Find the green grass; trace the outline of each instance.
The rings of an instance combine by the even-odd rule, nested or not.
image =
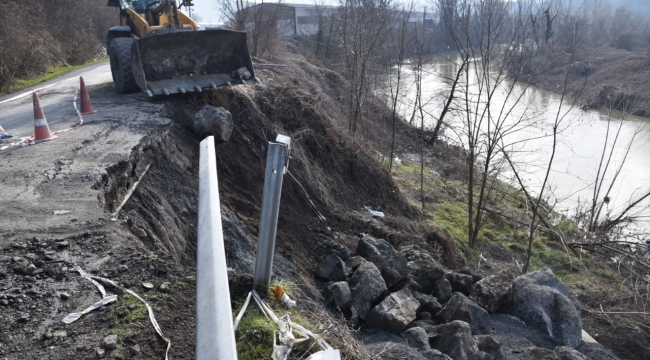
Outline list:
[[[236,342],[238,353],[238,358],[243,359],[267,359],[271,357],[273,346],[273,338],[276,328],[275,324],[272,324],[254,304],[250,305],[240,323],[236,332]]]
[[[173,288],[181,290],[184,290],[188,288],[188,284],[185,283],[178,280],[176,280],[172,286]]]
[[[123,306],[129,309],[130,313],[121,320],[121,322],[132,323],[143,320],[147,317],[148,313],[146,306],[137,298],[127,293],[122,299],[119,306]]]
[[[139,300],[135,297],[129,294],[122,297],[117,306],[112,307],[112,316],[115,326],[111,329],[110,334],[117,335],[119,339],[132,334],[136,328],[134,324],[140,322],[148,317],[148,312],[146,306]],[[122,307],[129,309],[129,314],[123,317],[119,317],[116,310]]]
[[[236,342],[239,359],[269,359],[272,353],[274,332],[278,331],[277,325],[270,320],[266,318],[256,305],[254,301],[251,301],[236,331]],[[291,320],[316,333],[318,331],[308,318],[302,314],[300,310],[296,307],[288,309],[273,297],[273,295],[269,290],[266,302],[279,317],[288,313]],[[305,342],[295,345],[292,351],[292,357],[301,358],[300,354],[304,355],[318,350],[318,346],[313,346],[312,341],[305,341]],[[295,300],[292,294],[292,290],[295,289],[295,284],[284,281],[277,283],[271,284],[271,286],[282,285],[289,296]],[[235,305],[239,310],[243,304],[243,300]]]
[[[511,252],[522,266],[525,260],[528,243],[528,226],[486,211],[477,241],[477,248],[473,250],[468,247],[468,207],[465,202],[467,195],[466,184],[458,180],[445,180],[430,175],[431,168],[425,167],[425,192],[435,195],[435,200],[430,200],[422,211],[420,200],[420,171],[419,164],[406,161],[401,164],[393,167],[392,177],[411,205],[420,210],[424,221],[442,230],[452,239],[459,253],[467,263],[474,263],[482,245],[499,246]],[[593,260],[591,254],[586,252],[578,255],[571,251],[567,252],[561,241],[554,235],[538,230],[532,245],[529,271],[535,271],[545,267],[549,268],[577,294],[610,293],[614,287],[610,286],[618,280],[617,274],[609,269],[604,269]],[[524,195],[515,187],[503,182],[496,182],[495,187],[486,206],[496,212],[520,219],[529,219],[532,213],[527,207]],[[557,229],[566,240],[583,236],[581,231],[573,221],[564,215],[554,211],[547,218],[549,223],[557,223]]]
[[[51,79],[65,74],[77,69],[90,65],[106,61],[108,61],[109,57],[101,57],[92,62],[92,60],[80,65],[72,65],[66,64],[50,67],[44,74],[26,79],[17,79],[14,84],[10,86],[7,92],[0,92],[0,95],[5,95],[42,83]]]

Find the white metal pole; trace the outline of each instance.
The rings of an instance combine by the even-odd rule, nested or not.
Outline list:
[[[233,327],[233,321],[228,283],[227,267],[222,228],[217,172],[217,167],[213,136],[209,136],[200,143],[199,192],[198,220],[197,267],[196,339],[196,359],[201,360],[237,360],[237,353]]]

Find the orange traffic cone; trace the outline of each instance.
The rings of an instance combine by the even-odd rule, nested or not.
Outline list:
[[[91,104],[90,98],[87,90],[85,84],[83,77],[80,77],[80,85],[81,101],[80,99],[81,107],[81,114],[84,115],[91,114],[95,112]]]
[[[37,142],[52,140],[56,138],[56,136],[52,136],[43,111],[40,105],[40,101],[36,92],[33,92],[34,117],[35,133],[34,140]]]

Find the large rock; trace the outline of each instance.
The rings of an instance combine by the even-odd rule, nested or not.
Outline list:
[[[444,271],[437,267],[420,267],[422,268],[413,267],[413,264],[409,263],[409,273],[413,280],[418,283],[419,287],[419,291],[426,294],[431,294],[434,290],[437,281],[444,278]]]
[[[463,321],[468,323],[471,325],[472,333],[475,335],[489,334],[490,330],[489,320],[489,316],[488,312],[463,295],[462,293],[456,292],[437,315],[437,317],[441,318],[447,323],[457,320]]]
[[[349,284],[352,296],[352,304],[359,318],[364,320],[373,307],[378,298],[387,291],[386,284],[378,268],[371,262],[363,262],[357,269],[349,280]]]
[[[422,293],[416,291],[412,293],[417,301],[418,300],[420,304],[420,310],[428,312],[432,314],[436,314],[443,308],[434,296]]]
[[[426,350],[421,352],[421,355],[427,359],[428,360],[452,360],[450,357],[442,353],[438,350],[434,349],[429,349],[431,350]]]
[[[486,277],[474,284],[471,291],[471,296],[478,304],[489,312],[494,313],[498,311],[502,306],[510,301],[512,293],[511,292],[512,284],[514,277],[505,271],[502,271],[497,274]]]
[[[563,345],[575,348],[580,344],[582,336],[582,322],[580,312],[580,304],[573,298],[565,284],[555,276],[551,270],[546,267],[539,271],[519,276],[513,283],[512,294],[512,301],[504,308],[504,312],[516,316],[529,326],[546,335],[555,341],[557,345]]]
[[[422,356],[420,352],[415,348],[408,345],[405,339],[398,335],[389,332],[374,330],[366,331],[361,330],[359,333],[364,346],[373,359],[397,360],[397,359],[420,360],[427,360],[427,358]]]
[[[424,329],[428,333],[435,330],[440,324],[440,322],[433,320],[415,320],[407,327],[411,328],[416,327],[420,327]]]
[[[445,303],[451,298],[452,294],[452,289],[450,284],[448,280],[444,278],[438,280],[435,284],[432,294],[441,304]]]
[[[411,322],[416,319],[416,314],[420,304],[413,296],[411,291],[407,289],[403,289],[388,296],[378,305],[374,307],[367,317],[366,322],[366,326],[374,327],[396,333],[402,332],[407,326]]]
[[[232,134],[233,126],[233,122],[231,113],[223,108],[206,105],[199,112],[195,114],[193,121],[193,127],[196,134],[203,136],[214,136],[216,144],[217,143],[227,142]]]
[[[391,291],[395,292],[403,289],[407,289],[411,291],[418,291],[420,288],[419,284],[413,280],[410,276],[407,276],[407,277],[398,282],[398,283],[391,288]]]
[[[319,276],[326,279],[330,281],[341,281],[345,280],[346,276],[346,266],[344,262],[336,255],[333,254],[328,256],[323,260],[319,266]]]
[[[331,299],[340,310],[344,311],[349,309],[352,303],[352,297],[350,288],[348,283],[344,281],[340,281],[329,285],[328,288],[331,293]]]
[[[415,348],[419,350],[426,350],[430,349],[429,339],[426,330],[420,327],[415,327],[405,330],[401,335],[406,341],[408,345]]]
[[[470,325],[465,322],[456,320],[448,324],[438,326],[435,331],[429,333],[431,346],[455,360],[479,360],[479,350],[472,336]]]
[[[375,264],[380,271],[388,287],[391,287],[396,284],[401,280],[406,277],[408,269],[406,259],[398,252],[386,241],[382,239],[378,239],[368,236],[366,236],[358,242],[356,254]]]
[[[406,259],[409,263],[413,264],[417,264],[416,267],[440,267],[439,263],[434,259],[428,251],[424,249],[419,245],[410,245],[402,248],[400,252]]]
[[[354,271],[362,264],[368,261],[362,257],[357,255],[358,256],[353,256],[349,257],[346,261],[346,265],[348,269]]]
[[[480,335],[478,336],[474,336],[474,339],[478,347],[479,351],[483,353],[488,356],[482,356],[485,358],[493,359],[497,360],[502,358],[501,346],[492,336],[488,335]]]
[[[363,257],[359,256],[353,256],[346,260],[346,269],[347,273],[346,274],[347,276],[351,276],[354,271],[363,263],[367,261]]]
[[[521,350],[520,354],[521,354],[523,359],[547,360],[559,360],[556,353],[553,350],[544,348],[534,347],[530,347]]]
[[[467,275],[458,273],[446,273],[445,277],[449,282],[453,291],[462,293],[467,296],[471,295],[470,294],[473,283],[473,278],[471,275]]]
[[[571,348],[562,346],[563,347],[557,347],[553,350],[544,348],[534,347],[527,348],[522,350],[521,354],[523,354],[526,359],[553,360],[589,360],[589,357],[586,356],[575,350]]]
[[[470,269],[465,268],[461,270],[458,273],[472,276],[472,282],[475,283],[479,281],[483,278],[481,275]]]

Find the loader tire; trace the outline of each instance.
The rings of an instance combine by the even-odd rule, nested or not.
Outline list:
[[[130,93],[138,91],[139,89],[132,70],[132,64],[131,49],[135,39],[128,37],[120,37],[112,40],[109,51],[111,71],[115,87],[119,93]]]

